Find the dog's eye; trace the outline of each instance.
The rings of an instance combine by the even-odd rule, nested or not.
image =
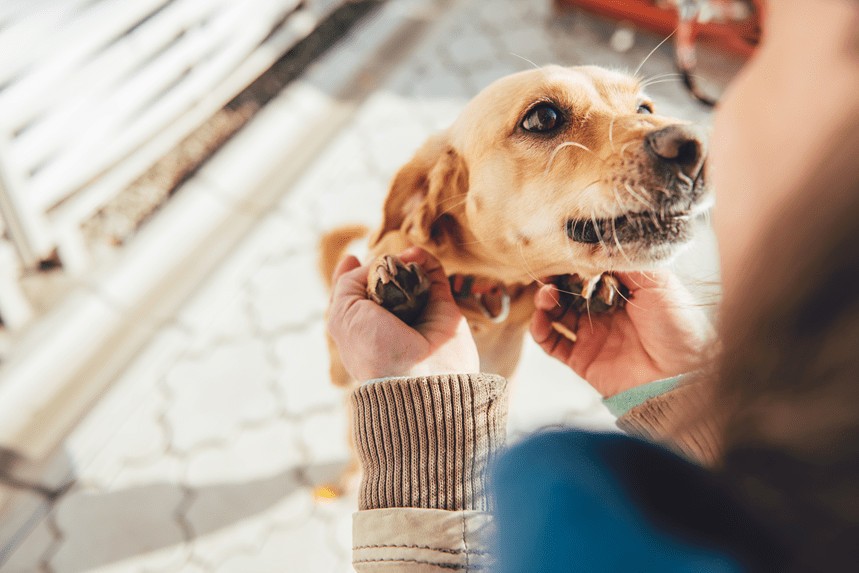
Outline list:
[[[563,121],[561,113],[557,108],[550,104],[542,104],[535,107],[528,112],[524,118],[521,125],[524,130],[531,132],[539,132],[543,133],[552,131],[561,125]]]
[[[652,105],[648,103],[644,103],[640,104],[637,110],[638,115],[639,114],[653,114],[654,111]]]

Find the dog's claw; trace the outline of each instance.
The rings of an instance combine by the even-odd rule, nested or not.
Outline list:
[[[368,297],[391,312],[407,324],[413,324],[419,317],[428,303],[429,296],[430,280],[420,266],[415,263],[404,264],[397,256],[387,255],[379,258],[371,266],[368,277]]]
[[[556,281],[556,285],[563,296],[568,299],[570,307],[577,313],[591,313],[598,314],[611,312],[616,309],[623,308],[630,295],[629,289],[614,276],[606,273],[592,278],[586,281],[578,275],[563,275]]]

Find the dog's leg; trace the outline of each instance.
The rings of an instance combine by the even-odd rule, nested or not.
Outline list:
[[[480,368],[481,372],[497,374],[510,379],[519,362],[525,337],[534,311],[534,294],[538,288],[538,284],[532,284],[514,296],[510,303],[508,318],[501,324],[496,324],[482,316],[474,316],[475,312],[468,312],[469,322],[480,357]]]
[[[352,383],[351,377],[346,370],[340,357],[339,351],[331,336],[326,333],[326,339],[329,352],[329,371],[331,380],[334,385],[341,388],[347,388],[351,387]]]

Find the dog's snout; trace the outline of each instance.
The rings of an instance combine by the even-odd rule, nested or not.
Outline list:
[[[706,136],[701,128],[691,125],[672,125],[646,135],[646,139],[650,152],[662,162],[675,168],[691,178],[697,177],[705,161],[707,150]]]

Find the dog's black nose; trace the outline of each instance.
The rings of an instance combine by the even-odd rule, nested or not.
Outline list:
[[[697,177],[705,161],[707,151],[706,134],[702,128],[691,125],[672,125],[646,135],[647,145],[651,153],[657,157],[660,161],[678,170],[693,179]]]

